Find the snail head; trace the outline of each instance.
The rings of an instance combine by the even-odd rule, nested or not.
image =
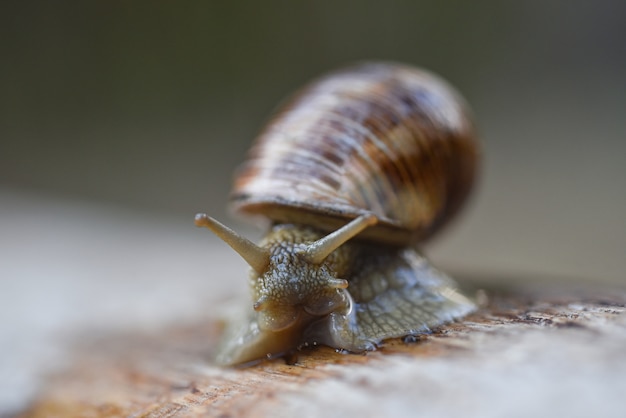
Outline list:
[[[205,214],[198,214],[196,218],[196,225],[209,228],[235,250],[252,268],[252,291],[254,300],[253,307],[257,314],[257,321],[260,328],[269,331],[280,331],[294,326],[306,319],[326,315],[349,304],[345,291],[348,286],[348,281],[338,277],[338,273],[331,263],[327,262],[332,253],[364,229],[376,223],[378,219],[373,215],[362,215],[334,232],[321,238],[309,228],[293,225],[287,225],[272,229],[260,247]]]

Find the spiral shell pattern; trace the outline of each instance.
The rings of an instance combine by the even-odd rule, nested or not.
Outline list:
[[[256,140],[246,160],[237,173],[232,196],[232,203],[236,211],[252,215],[262,215],[274,221],[312,225],[330,232],[359,215],[373,212],[379,219],[379,224],[365,231],[360,237],[398,245],[423,240],[431,236],[456,213],[468,194],[474,179],[477,162],[477,145],[472,124],[464,100],[444,81],[425,71],[406,66],[387,63],[366,63],[330,74],[304,88],[283,106]]]

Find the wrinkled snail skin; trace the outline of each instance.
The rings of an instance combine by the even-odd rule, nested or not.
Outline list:
[[[477,145],[464,100],[442,80],[427,72],[399,64],[367,63],[336,72],[317,80],[294,96],[273,118],[255,142],[235,178],[231,201],[236,212],[269,219],[273,225],[263,240],[257,246],[206,215],[197,215],[196,225],[209,227],[251,265],[249,284],[252,299],[242,317],[228,327],[217,355],[217,362],[225,365],[244,364],[285,355],[302,346],[322,344],[350,352],[373,350],[385,339],[428,332],[433,328],[460,318],[475,309],[474,304],[458,292],[450,278],[432,267],[416,248],[456,215],[471,189],[477,164]]]

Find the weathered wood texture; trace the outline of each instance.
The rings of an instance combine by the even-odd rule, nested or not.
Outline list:
[[[220,328],[218,321],[177,328],[161,333],[117,335],[80,343],[72,368],[50,377],[45,388],[22,417],[246,417],[393,416],[520,416],[618,416],[624,412],[626,388],[626,294],[625,290],[573,291],[571,285],[562,284],[552,289],[503,291],[487,290],[483,308],[462,322],[444,327],[414,342],[390,341],[380,350],[362,355],[344,355],[324,347],[299,353],[294,365],[278,360],[243,369],[226,369],[213,366],[209,360]]]
[[[95,205],[0,192],[0,401],[0,417],[20,409],[24,417],[181,416],[359,416],[473,416],[477,417],[578,416],[622,416],[626,406],[626,296],[624,290],[610,290],[599,283],[616,270],[597,269],[622,247],[612,242],[592,241],[582,228],[578,233],[594,245],[595,253],[569,254],[567,259],[579,258],[589,265],[578,273],[597,271],[595,291],[577,290],[571,281],[556,283],[548,277],[532,284],[525,273],[519,278],[499,277],[478,284],[459,274],[451,274],[462,284],[487,289],[489,304],[462,323],[449,326],[416,343],[389,342],[382,350],[364,355],[341,355],[325,348],[301,354],[295,366],[277,361],[242,370],[215,368],[210,361],[219,329],[218,316],[233,296],[246,296],[244,263],[230,249],[193,228],[190,220],[175,220],[107,209]],[[462,272],[472,271],[471,265],[492,269],[498,267],[481,257],[468,266],[455,255]],[[537,271],[552,271],[544,263],[521,258],[518,265]],[[487,245],[478,252],[496,258],[502,254]],[[567,273],[581,266],[575,263],[556,270]],[[497,290],[495,286],[523,285],[522,289]],[[545,254],[545,259],[561,262],[557,252]],[[68,349],[68,336],[80,341],[73,349]],[[41,387],[40,374],[49,373]],[[505,263],[504,271],[518,270]]]

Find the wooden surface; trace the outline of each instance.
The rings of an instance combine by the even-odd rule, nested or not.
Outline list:
[[[363,355],[341,355],[326,347],[299,353],[293,364],[278,360],[243,369],[223,369],[211,365],[210,358],[220,327],[215,321],[149,334],[114,334],[95,340],[82,342],[70,369],[50,377],[45,388],[22,417],[147,417],[380,416],[395,414],[429,416],[571,416],[616,416],[624,412],[626,387],[626,295],[623,291],[578,289],[559,286],[549,288],[514,289],[506,292],[494,290],[478,293],[486,302],[482,309],[462,322],[445,327],[415,342],[389,341],[381,350]]]
[[[539,262],[519,262],[529,270],[519,270],[510,265],[503,271],[520,271],[519,276],[477,275],[473,281],[466,273],[472,269],[461,263],[456,273],[445,266],[463,259],[455,253],[439,266],[471,290],[484,289],[489,303],[474,315],[413,344],[391,341],[382,350],[364,355],[343,355],[324,348],[302,353],[293,366],[279,360],[244,369],[220,369],[210,363],[220,327],[220,315],[227,316],[229,304],[247,303],[245,262],[209,234],[194,227],[191,218],[169,218],[78,201],[0,190],[0,417],[95,417],[270,416],[301,417],[462,416],[467,417],[622,416],[626,402],[626,293],[623,280],[610,283],[601,280],[608,272],[600,270],[608,243],[597,243],[597,252],[581,254],[577,265],[564,265],[564,274],[584,262],[597,270],[597,275],[582,285],[527,272],[549,270]],[[489,271],[496,267],[483,260],[480,265]],[[559,261],[554,252],[544,256]]]

